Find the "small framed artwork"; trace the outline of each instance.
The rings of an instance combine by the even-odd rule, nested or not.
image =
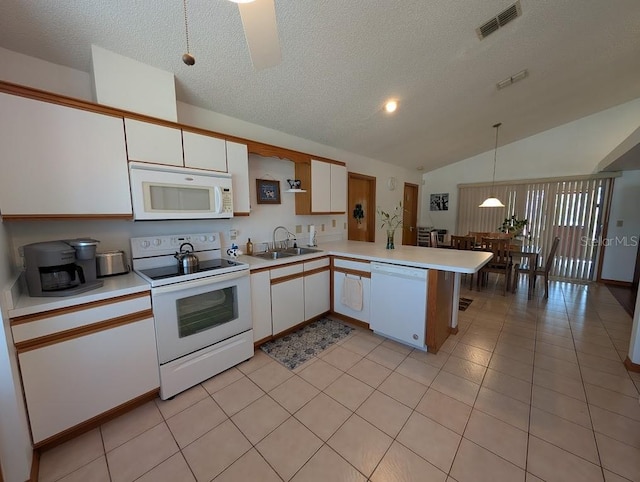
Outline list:
[[[276,180],[272,180],[256,179],[257,195],[257,204],[281,204],[280,187],[280,182]]]
[[[435,194],[430,194],[430,211],[447,211],[448,209],[449,193],[439,193]]]

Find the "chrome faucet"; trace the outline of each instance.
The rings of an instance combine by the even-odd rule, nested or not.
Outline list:
[[[292,238],[295,242],[296,238],[293,233],[289,232],[287,228],[283,226],[278,226],[274,229],[273,234],[273,249],[277,249],[277,247],[276,232],[280,229],[282,229],[286,231],[287,235],[287,239],[282,241],[280,241],[282,248],[282,242],[286,243],[285,249],[286,247],[287,249],[289,239]]]

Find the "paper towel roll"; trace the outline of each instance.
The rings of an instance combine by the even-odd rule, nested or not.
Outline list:
[[[308,245],[311,246],[316,246],[316,244],[315,225],[310,225],[309,230],[309,240]]]

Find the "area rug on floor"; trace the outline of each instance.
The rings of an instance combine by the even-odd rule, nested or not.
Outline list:
[[[263,344],[260,348],[267,354],[290,369],[295,368],[346,336],[354,329],[341,322],[328,318],[322,318],[296,331],[272,341]]]
[[[459,300],[459,310],[461,311],[465,311],[469,306],[472,303],[473,299],[466,298],[460,297]]]

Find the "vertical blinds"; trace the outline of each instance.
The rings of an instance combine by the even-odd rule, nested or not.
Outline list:
[[[539,247],[541,251],[540,265],[544,265],[554,237],[560,237],[560,243],[553,262],[551,275],[562,279],[587,281],[593,279],[595,272],[599,238],[613,180],[609,178],[578,178],[574,179],[548,180],[500,184],[493,187],[486,185],[469,185],[459,186],[457,227],[457,234],[465,234],[471,231],[497,231],[503,220],[513,215],[520,219],[528,219],[528,224],[522,244]],[[479,204],[490,195],[497,197],[505,204],[505,208],[478,208]]]

